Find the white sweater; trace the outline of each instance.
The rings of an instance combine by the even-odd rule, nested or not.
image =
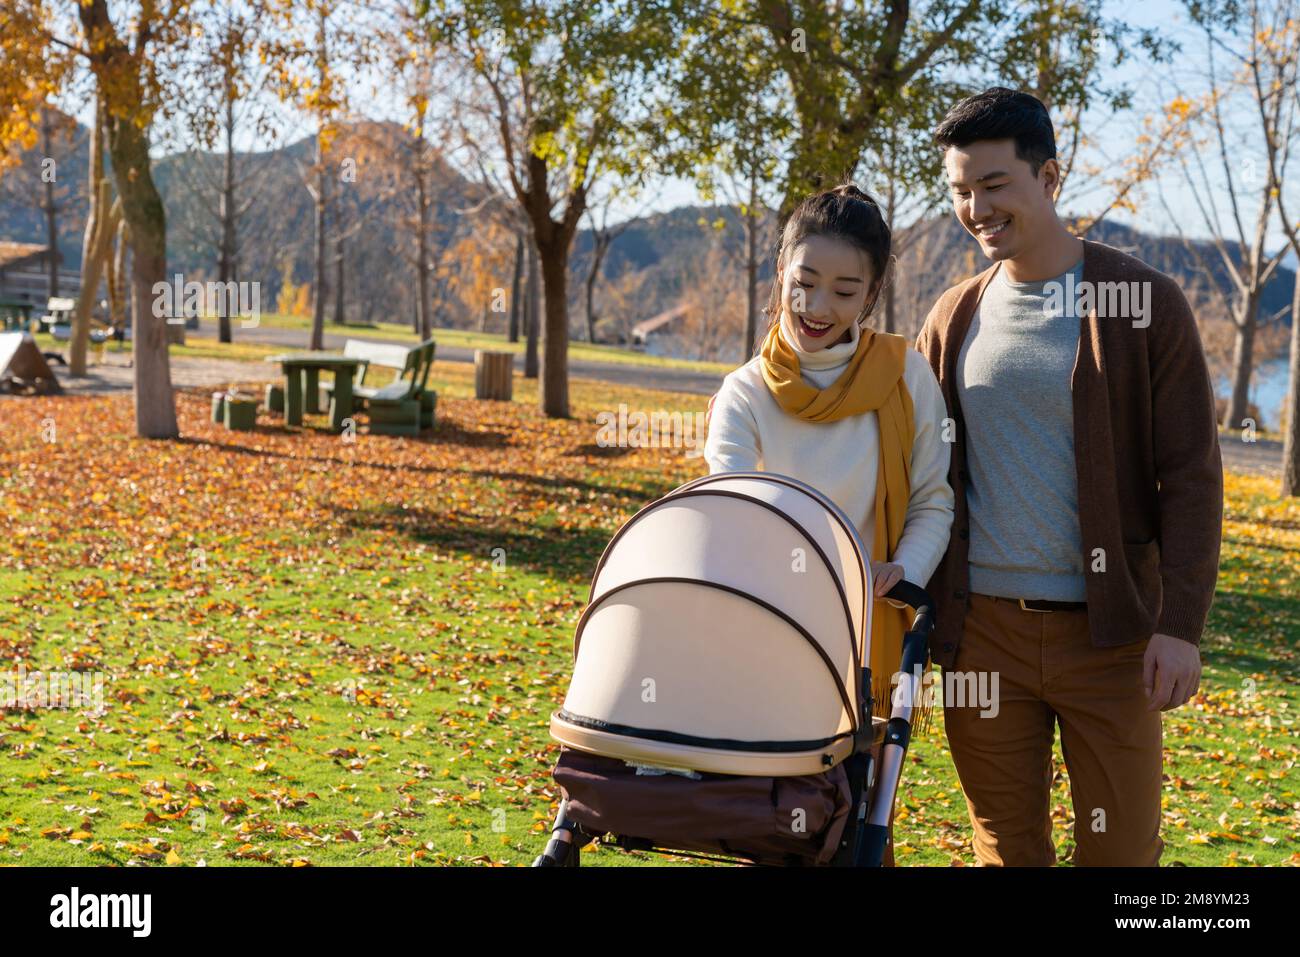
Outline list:
[[[727,375],[714,403],[704,453],[711,473],[730,471],[771,471],[799,479],[829,496],[856,524],[869,559],[873,548],[879,440],[877,413],[872,411],[831,422],[811,422],[785,412],[770,392],[761,374],[761,355]],[[925,358],[909,347],[906,354],[904,382],[913,401],[915,429],[910,475],[911,491],[903,535],[890,561],[901,564],[906,580],[925,587],[946,550],[953,517],[953,491],[947,481],[951,448],[941,437],[947,411],[937,381]],[[852,340],[810,354],[793,345],[804,381],[822,390],[835,382],[854,353],[860,336],[856,323],[851,328]]]

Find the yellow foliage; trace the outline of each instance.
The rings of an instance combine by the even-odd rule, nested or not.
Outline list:
[[[1179,96],[1168,104],[1166,109],[1168,115],[1173,118],[1186,120],[1190,114],[1193,105],[1185,97]]]
[[[276,311],[282,315],[295,316],[307,316],[311,314],[311,283],[295,284],[288,269],[286,268],[277,301]]]

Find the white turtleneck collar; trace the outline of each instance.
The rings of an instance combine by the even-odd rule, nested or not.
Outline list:
[[[801,372],[808,370],[821,370],[839,367],[847,363],[856,351],[860,337],[860,326],[855,322],[850,325],[850,341],[831,346],[812,352],[806,352],[796,343],[790,342],[783,324],[779,328],[779,333],[797,356]]]

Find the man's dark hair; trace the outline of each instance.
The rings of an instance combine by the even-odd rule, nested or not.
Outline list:
[[[1036,177],[1045,161],[1057,157],[1053,126],[1049,113],[1042,102],[1030,94],[1003,87],[992,87],[962,100],[950,110],[934,131],[934,142],[942,148],[963,147],[979,140],[1014,139],[1016,157],[1028,163]]]

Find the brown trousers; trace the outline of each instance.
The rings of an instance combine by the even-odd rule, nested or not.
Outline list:
[[[1112,648],[1095,648],[1090,641],[1086,611],[1033,612],[1022,609],[1017,601],[973,594],[951,676],[944,675],[944,712],[947,737],[969,811],[980,866],[1048,866],[1056,863],[1049,809],[1055,729],[1058,722],[1075,812],[1073,863],[1083,866],[1157,866],[1164,845],[1161,838],[1162,733],[1160,712],[1149,711],[1141,677],[1147,640]],[[982,715],[978,698],[950,702],[950,686],[971,687],[970,680],[955,680],[973,673],[992,691],[992,674],[997,672],[996,714]]]

